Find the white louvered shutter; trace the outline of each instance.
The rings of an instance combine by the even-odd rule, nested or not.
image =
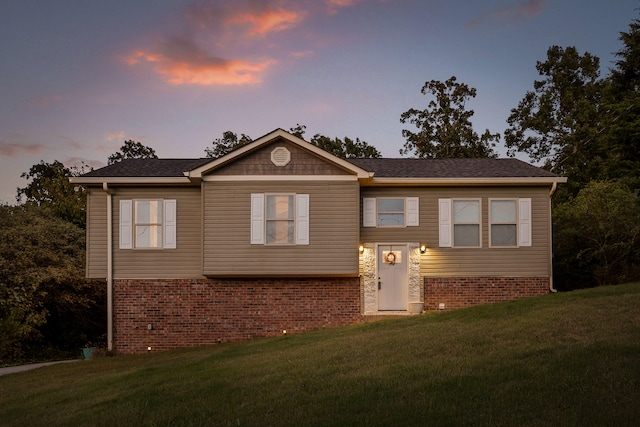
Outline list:
[[[119,249],[133,249],[133,217],[132,219],[133,204],[132,200],[120,200],[119,213],[120,211],[119,226]]]
[[[518,200],[519,205],[518,230],[518,246],[532,246],[532,232],[531,209],[531,198],[523,198]]]
[[[264,215],[264,194],[260,193],[251,193],[251,231],[250,244],[264,244],[265,242],[264,224],[265,220]]]
[[[176,200],[164,200],[164,207],[163,230],[163,247],[166,249],[175,249],[177,246],[177,242],[176,238],[177,234],[177,220],[176,218],[177,204]]]
[[[439,199],[439,247],[452,247],[452,232],[451,209],[451,199]]]
[[[295,237],[297,245],[309,245],[309,194],[296,194],[296,216],[295,221],[296,233]]]
[[[373,227],[377,226],[377,217],[376,198],[363,198],[363,227]]]
[[[419,197],[406,197],[406,226],[419,226]]]

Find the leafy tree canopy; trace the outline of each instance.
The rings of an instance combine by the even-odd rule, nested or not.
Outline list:
[[[640,21],[636,20],[630,24],[629,32],[622,32],[620,38],[624,46],[616,54],[617,60],[609,78],[605,81],[604,101],[605,107],[601,109],[607,113],[601,137],[602,151],[606,154],[603,167],[607,178],[624,182],[634,190],[640,189]]]
[[[289,133],[290,133],[299,138],[304,139],[304,135],[306,131],[306,126],[304,125],[296,124],[296,127],[294,127],[290,128]]]
[[[222,137],[215,139],[212,143],[213,146],[205,148],[205,153],[207,158],[219,158],[239,148],[252,142],[252,138],[245,134],[241,134],[240,137],[235,133],[231,131],[224,131]]]
[[[157,158],[157,156],[154,149],[146,146],[139,142],[135,142],[132,140],[126,140],[124,144],[119,151],[113,154],[108,157],[108,166],[126,159],[135,158]]]
[[[476,89],[470,87],[463,83],[457,83],[457,77],[453,76],[444,82],[433,80],[425,83],[421,90],[422,94],[434,97],[429,102],[426,109],[422,110],[412,108],[402,114],[400,118],[401,123],[410,123],[418,129],[416,132],[406,129],[401,132],[406,141],[399,154],[406,155],[414,154],[418,157],[429,158],[457,158],[496,157],[493,147],[500,138],[500,134],[492,134],[488,129],[480,136],[474,131],[470,119],[475,111],[466,109],[466,102],[476,96]]]
[[[31,167],[29,171],[22,173],[21,177],[31,181],[24,188],[18,188],[16,200],[20,203],[24,202],[48,208],[55,215],[82,227],[85,227],[85,217],[86,195],[82,188],[75,186],[69,182],[69,177],[78,176],[86,172],[84,166],[67,168],[60,162],[56,160],[52,163],[47,163],[43,161]]]
[[[637,263],[640,259],[640,204],[637,196],[622,184],[613,182],[603,182],[593,181],[580,191],[576,197],[556,207],[554,211],[554,255],[555,271],[559,287],[566,289],[588,285],[615,284],[640,277],[640,268]]]
[[[355,158],[380,158],[381,154],[377,149],[366,142],[357,138],[354,140],[345,136],[344,139],[337,138],[331,138],[317,133],[309,142],[314,145],[338,157],[346,159]]]
[[[94,340],[103,330],[105,288],[102,283],[90,281],[84,278],[85,236],[84,230],[73,224],[50,214],[48,209],[32,205],[19,206],[0,206],[0,363],[18,358],[27,347],[37,345],[51,346],[75,351],[89,340]]]
[[[330,153],[342,158],[374,158],[381,157],[380,153],[376,148],[357,138],[353,140],[347,137],[343,139],[337,138],[331,138],[317,133],[309,142],[314,145]],[[206,157],[211,158],[218,158],[252,142],[251,138],[245,134],[238,135],[231,131],[225,131],[222,137],[213,141],[213,147],[209,147],[205,148]],[[290,129],[290,133],[299,138],[303,139],[307,126],[298,124],[295,127]]]
[[[535,68],[543,79],[534,81],[534,90],[527,92],[516,108],[512,109],[507,121],[510,127],[505,132],[505,142],[509,155],[521,152],[528,154],[533,160],[545,162],[545,167],[556,173],[567,176],[573,183],[588,183],[587,174],[594,178],[593,174],[600,175],[591,168],[598,166],[593,163],[587,164],[589,160],[601,156],[596,138],[602,125],[601,102],[602,85],[599,79],[599,59],[587,52],[583,56],[573,47],[564,48],[553,46],[548,49],[546,62],[538,61]]]
[[[375,147],[370,145],[366,142],[357,138],[354,140],[347,137],[343,139],[337,138],[331,138],[321,134],[317,134],[308,142],[338,157],[346,159],[353,158],[381,158],[381,153]],[[290,133],[302,139],[303,139],[306,129],[305,125],[296,124],[296,127],[290,128]]]

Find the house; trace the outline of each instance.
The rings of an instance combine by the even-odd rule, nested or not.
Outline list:
[[[515,159],[340,159],[283,130],[278,129],[219,159],[131,159],[99,169],[70,180],[87,188],[87,277],[107,280],[109,308],[108,347],[123,354],[236,340],[350,324],[371,316],[420,313],[424,310],[452,309],[545,294],[552,291],[551,194],[566,179]]]

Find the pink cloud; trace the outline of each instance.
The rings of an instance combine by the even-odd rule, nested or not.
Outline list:
[[[326,0],[327,7],[330,14],[334,14],[338,13],[339,9],[354,6],[364,0]]]
[[[188,6],[186,10],[187,25],[192,29],[220,35],[225,31],[233,33],[233,37],[242,39],[257,36],[264,36],[292,28],[298,25],[305,19],[306,13],[299,8],[299,3],[292,2],[290,7],[283,1],[258,1],[238,2],[228,4],[225,8],[216,5],[199,3]]]
[[[62,96],[58,94],[54,94],[52,95],[46,95],[42,96],[32,99],[29,103],[32,107],[47,108],[53,104],[61,100]]]
[[[26,145],[14,143],[0,142],[0,156],[4,157],[13,158],[21,156],[27,154],[36,154],[40,153],[46,149],[46,147],[40,144],[28,144]]]
[[[225,86],[232,85],[254,85],[263,81],[265,72],[278,61],[264,54],[267,50],[262,43],[268,42],[271,49],[276,45],[269,39],[273,34],[290,29],[300,24],[304,19],[305,13],[293,7],[286,7],[285,2],[280,1],[250,2],[232,2],[223,7],[209,3],[196,3],[185,8],[183,19],[184,30],[180,36],[163,36],[154,47],[138,48],[124,59],[127,64],[133,66],[146,63],[168,83],[176,85]]]
[[[156,72],[164,77],[167,82],[176,85],[200,85],[204,86],[223,85],[245,85],[259,83],[265,70],[276,61],[267,59],[253,61],[236,59],[230,60],[214,56],[198,46],[192,40],[173,38],[160,45],[157,51],[148,51],[140,50],[127,58],[127,63],[133,65],[143,62],[152,64]]]
[[[336,13],[341,9],[357,5],[366,0],[326,0],[322,2],[315,0],[238,0],[233,2],[197,2],[185,7],[182,16],[174,19],[181,29],[178,34],[163,34],[153,46],[139,46],[124,58],[127,65],[134,66],[146,65],[166,82],[173,85],[224,86],[241,86],[258,84],[264,81],[266,73],[272,69],[274,64],[307,57],[314,53],[310,50],[287,50],[284,44],[296,38],[279,36],[300,26],[310,15],[321,13]]]
[[[247,26],[245,36],[265,36],[271,33],[282,31],[297,26],[305,18],[303,13],[281,8],[277,10],[269,10],[261,11],[257,13],[252,11],[246,11],[230,17],[228,24],[243,24]]]
[[[124,141],[125,136],[125,132],[119,131],[117,132],[109,132],[105,135],[105,139],[108,141]]]
[[[541,14],[544,9],[546,4],[546,0],[529,0],[519,3],[505,6],[494,10],[486,15],[470,20],[466,25],[467,28],[473,28],[479,26],[488,21],[506,22],[510,24],[516,24],[535,17]]]

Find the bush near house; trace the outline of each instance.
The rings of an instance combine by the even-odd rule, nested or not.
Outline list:
[[[25,361],[77,356],[78,348],[90,341],[98,341],[105,330],[106,317],[105,308],[106,291],[104,283],[84,279],[85,232],[82,228],[52,215],[49,210],[36,206],[26,205],[22,206],[0,206],[0,365]]]

